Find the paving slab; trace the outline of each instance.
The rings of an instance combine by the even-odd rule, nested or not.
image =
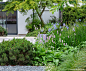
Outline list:
[[[36,41],[36,39],[34,39],[38,37],[23,37],[21,36],[22,37],[15,36],[17,37],[13,36],[15,37],[0,37],[0,41],[1,43],[4,39],[4,41],[12,40],[13,38],[18,39],[23,39],[24,38],[29,41],[33,43],[33,45]]]

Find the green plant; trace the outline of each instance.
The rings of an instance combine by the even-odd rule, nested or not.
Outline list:
[[[32,65],[33,63],[32,64],[33,58],[33,51],[32,53],[33,48],[33,44],[32,43],[31,44],[29,40],[28,42],[25,38],[21,39],[16,39],[14,38],[13,40],[9,41],[4,41],[4,39],[2,43],[0,43],[0,50],[1,48],[0,55],[0,65],[28,65],[26,64]]]
[[[40,30],[39,29],[32,32],[28,33],[27,34],[26,36],[28,36],[31,37],[29,36],[37,37],[38,33],[39,35]]]
[[[86,31],[86,26],[83,25],[83,23],[79,24],[76,24],[76,26],[71,26],[71,27],[68,31],[65,27],[64,29],[66,29],[62,31],[61,40],[62,38],[64,42],[71,46],[76,46],[80,44],[81,42],[86,40],[85,36],[86,34],[84,33],[86,33],[85,29]]]
[[[6,28],[5,30],[1,25],[0,28],[0,32],[2,33],[3,31],[4,35],[8,35],[7,34]]]

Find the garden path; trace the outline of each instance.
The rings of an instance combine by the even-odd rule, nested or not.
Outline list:
[[[38,37],[25,37],[23,34],[22,36],[16,35],[9,35],[7,36],[0,36],[0,41],[1,43],[4,39],[6,41],[14,39],[12,38],[18,39],[16,38],[21,39],[23,39],[24,38],[33,43],[33,45],[36,41],[36,39],[33,39]]]

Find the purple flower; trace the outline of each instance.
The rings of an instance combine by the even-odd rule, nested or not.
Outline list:
[[[53,25],[53,24],[54,23],[50,24]]]
[[[74,22],[74,27],[76,25]]]
[[[57,33],[58,35],[58,31],[57,29]]]
[[[76,21],[77,22],[78,22],[77,18]]]
[[[65,47],[65,42],[64,45]]]
[[[62,28],[60,25],[60,30]]]
[[[55,24],[53,26],[55,31],[57,28]]]
[[[79,27],[79,25],[76,25],[76,27]]]
[[[59,25],[58,22],[57,25]]]
[[[41,31],[42,32],[43,32],[42,28]]]
[[[61,37],[61,32],[60,35]]]
[[[81,19],[78,20],[81,21]]]
[[[65,26],[65,23],[63,23],[63,26]]]
[[[60,30],[63,31],[63,29]]]
[[[86,26],[85,24],[82,26]]]
[[[52,36],[49,36],[49,41],[51,37]]]
[[[54,37],[55,39],[55,34]]]
[[[51,29],[51,28],[49,28],[48,30],[50,33]]]
[[[70,27],[66,27],[68,31],[69,28]]]
[[[52,41],[53,43],[53,39],[52,37]]]
[[[63,39],[62,42],[63,44]]]
[[[74,31],[75,31],[74,27],[73,30]]]

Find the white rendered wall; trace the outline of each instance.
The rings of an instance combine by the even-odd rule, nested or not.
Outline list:
[[[27,23],[25,21],[27,17],[31,17],[29,16],[34,13],[32,12],[34,11],[30,10],[26,13],[28,14],[23,16],[23,14],[21,14],[18,10],[17,13],[18,17],[17,15],[18,19],[17,20],[18,26],[18,34],[27,34],[28,31],[27,31],[26,27],[25,27]],[[53,15],[57,17],[58,19],[59,17],[59,12],[56,12],[53,14],[48,11],[45,11],[42,16],[43,19],[46,24],[49,20],[50,19],[52,18],[49,16],[53,16]],[[32,20],[31,18],[30,20]]]
[[[25,27],[27,23],[25,21],[27,17],[31,17],[29,16],[33,13],[32,10],[29,10],[27,14],[27,15],[22,16],[24,15],[22,14],[17,10],[17,16],[18,14],[17,18],[18,28],[18,34],[27,34],[28,31],[27,31],[26,27]]]

